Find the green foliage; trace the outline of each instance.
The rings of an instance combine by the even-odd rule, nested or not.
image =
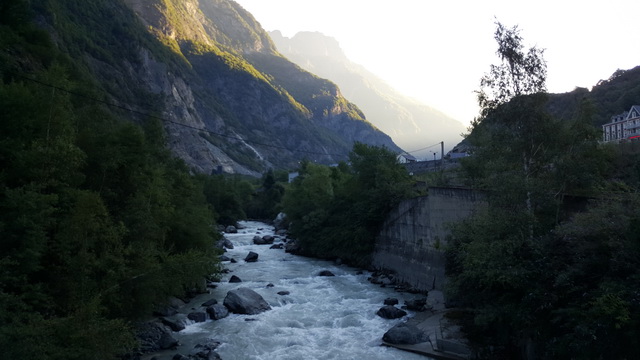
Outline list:
[[[275,175],[272,169],[269,169],[263,176],[261,180],[261,185],[254,193],[245,211],[249,218],[270,220],[274,219],[281,210],[280,203],[286,190],[282,184],[282,183],[276,181]]]
[[[300,241],[304,252],[310,255],[326,258],[340,258],[346,262],[358,265],[366,265],[373,250],[375,238],[388,212],[411,194],[411,181],[404,167],[397,163],[395,154],[386,149],[357,143],[350,155],[351,165],[342,164],[337,167],[331,168],[307,162],[302,164],[299,175],[287,191],[283,200],[284,210],[291,222],[291,231]]]
[[[251,200],[251,196],[253,192],[253,187],[248,181],[240,179],[236,177],[226,177],[223,175],[213,175],[204,178],[204,192],[207,202],[217,213],[217,223],[224,225],[234,225],[239,221],[247,218],[244,208]]]
[[[528,89],[531,84],[542,90],[543,84],[528,81],[544,78],[544,67],[523,77],[512,71],[522,57],[520,38],[496,36],[507,67],[493,74],[492,81],[483,80],[483,85],[493,84],[496,98],[479,98],[484,107],[481,118],[476,120],[467,139],[474,148],[474,155],[462,161],[469,182],[488,191],[488,208],[453,228],[453,238],[447,251],[448,293],[471,311],[464,325],[470,339],[476,344],[483,358],[521,358],[527,351],[525,344],[534,343],[540,358],[637,358],[640,354],[636,339],[640,330],[637,271],[640,267],[637,217],[638,198],[636,176],[638,159],[631,148],[598,145],[599,131],[592,127],[595,110],[589,101],[581,101],[572,119],[559,121],[547,112],[546,94],[536,93],[511,97],[519,89]],[[504,74],[526,83],[517,85],[504,79]],[[612,197],[613,193],[627,191],[623,197]],[[585,195],[602,201],[588,203]],[[531,64],[543,64],[542,59]]]
[[[580,104],[582,100],[586,99],[590,101],[594,104],[594,115],[592,119],[592,125],[599,126],[610,121],[612,116],[629,110],[630,106],[637,105],[640,97],[640,65],[634,68],[626,70],[618,70],[613,73],[610,78],[599,82],[589,90],[585,88],[577,88],[572,92],[560,94],[555,94],[551,95],[549,106],[549,110],[553,115],[563,119],[570,119]]]
[[[514,98],[522,95],[533,94],[545,91],[546,73],[546,63],[543,57],[544,50],[532,47],[525,54],[523,40],[517,27],[507,28],[502,24],[496,21],[496,30],[494,36],[499,48],[496,52],[502,63],[498,65],[491,65],[490,72],[481,79],[481,89],[478,93],[478,102],[485,116],[490,111]]]
[[[206,188],[206,178],[193,177],[184,163],[172,157],[165,147],[163,124],[155,120],[142,121],[141,127],[103,107],[57,89],[21,79],[12,73],[14,64],[6,60],[7,49],[15,49],[19,53],[36,44],[46,56],[27,57],[31,66],[40,70],[31,76],[38,81],[67,89],[78,89],[78,83],[93,83],[95,79],[85,77],[72,60],[61,55],[28,26],[15,30],[2,23],[0,31],[11,36],[2,38],[2,79],[0,83],[0,105],[3,109],[3,120],[0,124],[0,311],[0,343],[3,355],[13,359],[111,359],[135,346],[129,324],[142,317],[169,295],[178,294],[201,285],[203,277],[219,272],[214,245],[219,236],[215,229],[215,211],[209,198],[220,197],[215,186]],[[52,1],[39,6],[63,6]],[[67,2],[64,6],[77,6],[78,2]],[[94,11],[93,3],[84,10]]]

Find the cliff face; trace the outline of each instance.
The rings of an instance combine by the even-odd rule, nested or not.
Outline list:
[[[94,76],[111,101],[136,111],[162,117],[168,134],[168,146],[197,171],[208,173],[219,168],[226,172],[256,175],[270,167],[282,168],[293,167],[303,158],[323,163],[332,163],[345,159],[355,141],[385,146],[395,151],[400,150],[389,137],[366,121],[359,110],[344,99],[335,84],[304,71],[279,54],[268,35],[248,12],[232,0],[126,0],[116,1],[98,0],[87,3],[76,0],[49,0],[36,8],[41,23],[51,34],[59,48],[64,49]]]
[[[462,140],[460,135],[466,130],[464,125],[439,111],[400,93],[363,67],[350,61],[346,56],[335,39],[317,32],[301,32],[290,38],[285,37],[277,30],[270,34],[279,51],[292,61],[309,71],[335,82],[349,101],[353,101],[364,113],[370,122],[390,136],[399,146],[408,151],[423,148],[441,141],[445,141],[446,151]],[[412,154],[421,157],[430,156],[429,151],[425,151]]]

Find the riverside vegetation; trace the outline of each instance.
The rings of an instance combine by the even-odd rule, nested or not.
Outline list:
[[[482,111],[472,126],[466,140],[473,148],[473,156],[463,160],[463,172],[469,185],[485,190],[488,196],[488,209],[453,227],[453,240],[448,249],[449,298],[468,310],[459,314],[464,328],[482,358],[501,359],[601,359],[605,358],[628,359],[640,357],[640,313],[640,214],[638,210],[640,203],[640,147],[637,142],[624,144],[600,144],[601,132],[591,125],[596,113],[593,103],[584,99],[571,119],[561,121],[550,114],[545,86],[546,68],[541,49],[531,48],[526,52],[517,28],[507,28],[498,22],[495,36],[501,61],[482,80],[478,98]]]
[[[411,179],[389,149],[356,143],[347,162],[332,168],[304,160],[297,180],[287,185],[284,171],[267,171],[260,180],[197,174],[168,152],[162,123],[152,115],[140,118],[93,100],[109,98],[88,71],[53,45],[47,33],[29,24],[27,2],[9,1],[0,4],[0,107],[3,112],[0,133],[0,357],[10,359],[113,359],[136,346],[130,327],[169,295],[196,289],[204,276],[215,276],[219,269],[214,245],[219,238],[215,224],[232,224],[243,218],[273,218],[281,209],[289,215],[292,234],[297,237],[306,255],[340,259],[356,265],[366,265],[382,220],[399,201],[413,195]],[[466,308],[458,316],[480,355],[489,358],[639,358],[640,352],[639,235],[640,150],[637,144],[602,145],[593,124],[597,106],[582,101],[571,121],[550,114],[544,87],[545,67],[540,51],[525,53],[518,32],[499,25],[496,35],[505,67],[497,66],[484,80],[480,99],[483,110],[467,137],[475,155],[463,161],[463,181],[490,194],[488,210],[455,227],[448,249],[449,298]],[[603,86],[612,86],[630,74],[618,74]],[[26,80],[17,70],[27,68],[34,76]],[[97,45],[89,41],[77,47]]]
[[[219,269],[215,244],[220,237],[215,224],[232,223],[247,216],[241,204],[245,206],[250,216],[272,216],[275,200],[264,198],[280,191],[271,189],[252,197],[259,184],[239,178],[195,175],[183,161],[175,158],[167,148],[163,124],[152,116],[139,119],[105,105],[106,96],[88,72],[54,46],[46,32],[30,24],[27,2],[13,1],[0,4],[0,107],[3,115],[0,124],[0,352],[1,359],[112,359],[136,346],[131,326],[172,295],[199,288],[205,276],[216,276]],[[27,67],[34,76],[25,79],[18,71]]]

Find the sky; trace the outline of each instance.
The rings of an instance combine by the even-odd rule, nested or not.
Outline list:
[[[590,88],[600,80],[607,79],[618,69],[630,69],[640,64],[640,34],[638,18],[640,14],[640,0],[581,1],[567,0],[542,0],[532,1],[510,0],[458,1],[407,0],[235,0],[255,17],[266,31],[280,30],[284,36],[291,37],[300,31],[317,31],[337,39],[348,58],[377,75],[399,91],[441,111],[467,125],[479,113],[474,92],[479,89],[480,78],[489,71],[490,64],[498,64],[494,34],[496,20],[508,27],[517,26],[527,48],[534,46],[545,49],[544,57],[548,66],[547,88],[550,93],[565,93],[579,87]]]

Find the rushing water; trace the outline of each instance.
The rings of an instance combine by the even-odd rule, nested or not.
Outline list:
[[[252,240],[255,235],[273,235],[271,226],[257,222],[243,222],[244,229],[240,229],[237,234],[224,234],[235,246],[225,254],[238,262],[224,264],[231,272],[224,276],[221,283],[208,294],[195,299],[189,306],[201,310],[200,303],[213,297],[221,303],[229,290],[245,287],[255,290],[271,305],[272,309],[257,315],[243,315],[231,314],[225,319],[188,325],[186,329],[173,335],[182,344],[177,351],[187,355],[196,344],[212,339],[222,342],[217,351],[224,360],[243,359],[296,359],[426,359],[426,357],[379,345],[381,338],[386,331],[401,320],[384,320],[375,314],[387,297],[397,297],[401,303],[417,296],[399,293],[387,288],[382,288],[367,281],[368,272],[358,274],[358,269],[323,261],[292,255],[278,249],[270,249],[270,245],[254,245]],[[248,263],[243,260],[250,250],[260,254],[256,263]],[[322,270],[330,270],[336,277],[321,277],[316,275]],[[231,274],[240,277],[243,283],[228,283]],[[277,295],[281,291],[290,291],[289,295]]]

